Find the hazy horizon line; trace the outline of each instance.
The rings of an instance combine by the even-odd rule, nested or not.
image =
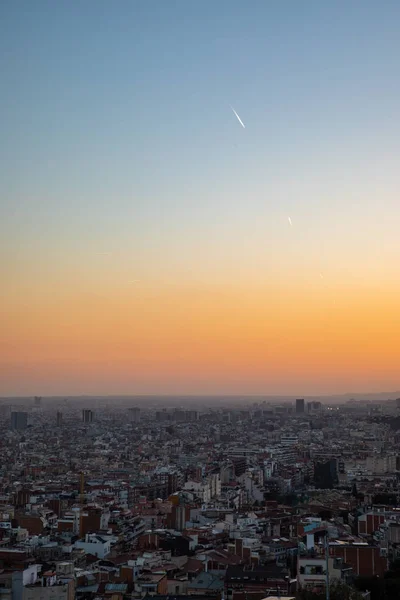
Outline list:
[[[129,393],[123,394],[62,394],[40,395],[41,398],[62,398],[66,399],[79,398],[178,398],[232,398],[243,399],[262,398],[289,399],[312,398],[330,398],[335,397],[344,398],[349,397],[349,399],[356,396],[380,396],[384,395],[391,396],[400,395],[400,389],[395,391],[365,392],[329,393],[315,394],[243,394],[231,394],[227,393],[209,394],[184,393],[174,394],[136,394],[138,393],[130,394]],[[38,394],[30,395],[10,395],[0,396],[0,400],[15,399],[28,399],[33,398]]]

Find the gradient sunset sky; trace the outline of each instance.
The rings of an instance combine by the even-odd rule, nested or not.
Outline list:
[[[396,0],[277,1],[173,0],[3,0],[0,4],[0,167],[0,395],[145,394],[316,394],[400,389],[400,3]],[[233,106],[247,127],[243,129],[229,106]]]

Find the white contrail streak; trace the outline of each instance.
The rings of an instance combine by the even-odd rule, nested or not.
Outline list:
[[[235,110],[231,105],[230,107],[231,109],[237,118],[239,122],[242,126],[244,129],[245,127],[245,126],[241,119]]]
[[[290,216],[288,217],[288,221],[290,225],[291,227],[292,225],[292,221]]]

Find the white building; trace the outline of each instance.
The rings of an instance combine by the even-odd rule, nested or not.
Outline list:
[[[186,482],[183,489],[188,492],[190,492],[199,498],[203,504],[206,504],[215,498],[219,498],[221,494],[221,482],[219,474],[213,474],[203,481],[199,482],[197,481],[190,481]]]
[[[110,553],[111,547],[111,541],[107,540],[100,536],[95,534],[87,534],[84,541],[80,540],[75,542],[74,546],[79,549],[83,549],[87,554],[91,554],[98,557],[99,559],[103,559]]]

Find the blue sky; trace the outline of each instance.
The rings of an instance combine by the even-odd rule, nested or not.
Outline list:
[[[3,90],[0,101],[2,119],[0,145],[3,174],[0,186],[4,243],[9,252],[16,237],[20,247],[54,248],[55,239],[62,240],[66,251],[100,243],[113,248],[135,241],[141,251],[175,246],[178,236],[184,245],[200,247],[206,236],[218,246],[255,236],[277,241],[285,232],[287,213],[305,234],[297,240],[307,246],[311,236],[319,245],[330,236],[325,224],[331,222],[332,254],[339,238],[366,236],[360,242],[370,244],[371,229],[382,227],[386,236],[395,234],[399,225],[397,157],[399,146],[398,72],[400,51],[398,28],[400,9],[398,2],[262,2],[121,1],[114,3],[95,0],[82,3],[42,1],[2,2],[0,32]],[[228,106],[233,105],[247,126],[243,131]],[[354,229],[362,220],[365,234]]]
[[[400,5],[396,2],[249,2],[134,1],[70,3],[72,2],[2,2],[1,11],[2,131],[1,144],[4,173],[2,192],[7,202],[27,203],[38,217],[57,211],[74,220],[77,207],[83,216],[99,205],[109,219],[108,208],[127,210],[133,199],[139,218],[151,222],[160,211],[167,218],[199,219],[196,202],[215,204],[214,196],[225,189],[227,195],[264,188],[276,194],[281,190],[291,211],[301,203],[313,208],[314,197],[290,198],[285,186],[297,179],[300,189],[315,170],[336,190],[339,178],[345,182],[375,163],[377,145],[385,152],[398,151],[398,78]],[[247,126],[243,132],[229,110],[232,103]],[[267,200],[268,211],[277,209],[274,197]],[[222,217],[229,208],[227,199],[221,206]]]

